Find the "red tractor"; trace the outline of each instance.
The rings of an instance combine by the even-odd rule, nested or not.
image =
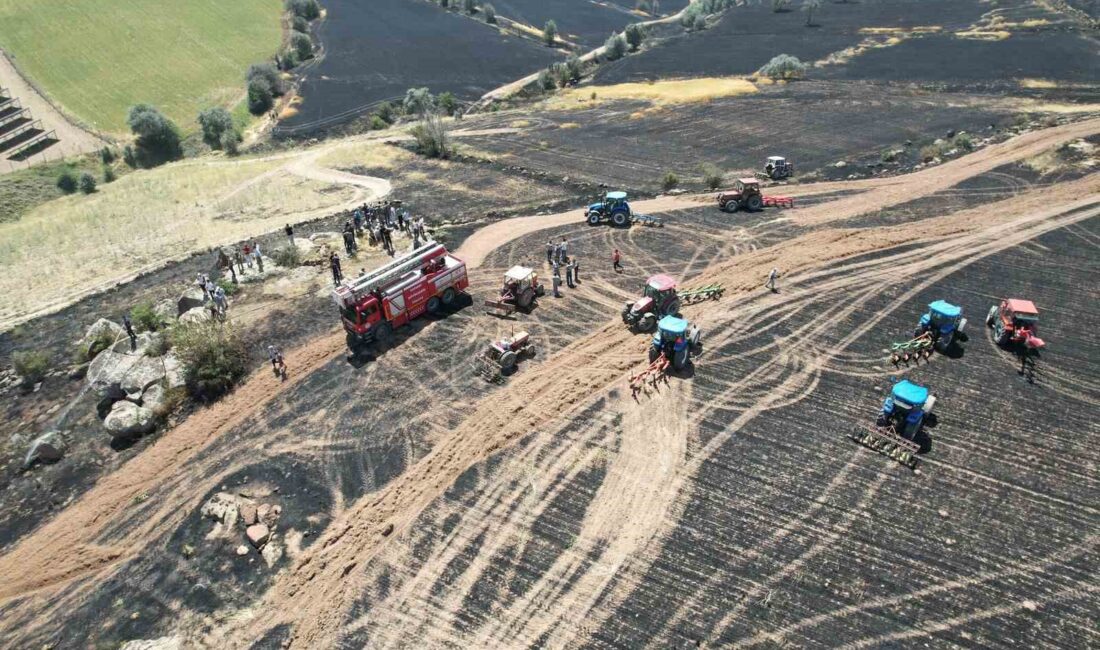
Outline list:
[[[794,207],[794,198],[779,196],[766,196],[761,193],[759,180],[752,178],[743,178],[736,181],[733,191],[719,193],[716,198],[720,209],[727,212],[734,212],[740,209],[754,212],[766,207]]]
[[[1039,313],[1033,302],[1019,299],[1006,299],[1001,301],[999,305],[992,306],[986,318],[987,325],[993,329],[994,337],[998,345],[1005,346],[1012,344],[1021,344],[1028,350],[1037,350],[1045,347],[1045,342],[1037,336]]]
[[[633,331],[648,332],[655,328],[659,319],[670,314],[674,315],[678,313],[682,304],[677,292],[676,280],[667,275],[657,274],[648,279],[643,291],[643,295],[635,301],[626,303],[622,311],[622,320]]]

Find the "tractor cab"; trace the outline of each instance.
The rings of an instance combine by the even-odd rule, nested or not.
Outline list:
[[[533,269],[526,267],[517,265],[512,267],[505,273],[503,289],[509,292],[514,296],[518,296],[528,289],[538,292],[539,285],[537,273]]]
[[[649,358],[651,363],[663,354],[668,359],[675,370],[679,370],[686,366],[689,360],[693,349],[699,345],[700,333],[697,327],[691,326],[687,320],[673,315],[667,315],[660,320],[652,340]]]
[[[935,399],[927,388],[906,380],[902,380],[894,385],[889,396],[885,400],[877,422],[878,426],[883,427],[892,425],[897,433],[908,440],[912,440],[920,430],[927,416],[932,410]]]
[[[784,157],[778,156],[771,156],[767,158],[764,168],[764,175],[773,180],[778,180],[790,177],[793,173],[793,165],[787,161]]]
[[[937,345],[944,347],[951,345],[957,338],[961,340],[962,332],[966,324],[966,319],[962,317],[962,308],[942,300],[938,300],[928,304],[928,311],[921,316],[915,336],[929,334]]]
[[[1016,299],[1006,299],[1001,301],[1000,305],[992,307],[987,318],[987,325],[993,328],[995,339],[999,345],[1006,345],[1010,343],[1023,343],[1028,349],[1037,349],[1045,347],[1045,342],[1037,336],[1038,330],[1039,312],[1034,303],[1028,300]]]
[[[754,178],[741,178],[736,181],[734,187],[734,191],[739,194],[746,196],[753,194],[759,194],[760,190],[759,181]]]

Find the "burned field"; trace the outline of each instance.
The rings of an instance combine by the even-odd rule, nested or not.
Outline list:
[[[295,115],[281,120],[279,134],[302,135],[351,120],[385,100],[400,100],[409,88],[428,87],[433,93],[452,92],[462,101],[474,100],[488,91],[560,59],[560,53],[526,39],[503,35],[491,26],[464,17],[419,0],[381,0],[367,4],[346,0],[332,0],[325,5],[328,15],[318,34],[324,49],[324,56],[306,72],[297,91],[302,98]]]

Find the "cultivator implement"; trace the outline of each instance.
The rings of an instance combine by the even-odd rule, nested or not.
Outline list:
[[[648,388],[650,387],[656,390],[658,382],[664,380],[667,384],[667,376],[666,372],[670,364],[669,360],[662,354],[644,369],[638,373],[630,377],[629,382],[632,393],[632,397],[636,399],[638,393],[644,391],[648,392]]]
[[[634,213],[631,217],[632,223],[637,223],[646,226],[663,227],[663,220],[662,218],[649,215]]]
[[[475,356],[472,363],[475,373],[487,382],[500,385],[504,384],[505,380],[501,367],[498,362],[483,352]]]
[[[715,283],[701,287],[679,291],[678,295],[684,305],[688,305],[710,300],[719,300],[724,292],[724,288],[721,284]]]
[[[771,196],[765,195],[760,198],[762,198],[763,206],[765,207],[794,208],[794,198],[782,196]]]
[[[486,300],[484,304],[485,310],[487,314],[499,317],[506,317],[511,315],[518,310],[514,302],[509,302],[506,300]]]
[[[932,356],[934,349],[934,343],[929,333],[925,333],[908,341],[892,344],[890,361],[896,365],[902,362],[918,361],[922,358],[928,359]]]
[[[865,425],[863,428],[856,430],[849,434],[852,439],[870,449],[893,459],[909,468],[915,468],[918,462],[917,454],[920,449],[919,444],[900,436],[892,426],[881,427],[877,426]]]

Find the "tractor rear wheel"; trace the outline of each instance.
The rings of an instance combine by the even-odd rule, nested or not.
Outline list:
[[[510,350],[507,350],[500,355],[498,362],[502,370],[511,370],[516,365],[517,357],[516,353]]]
[[[651,363],[655,362],[660,355],[661,354],[661,350],[655,346],[651,346],[648,354],[649,362]]]
[[[456,296],[456,291],[452,288],[447,288],[442,294],[442,302],[445,306],[449,306],[453,304],[455,300]]]
[[[655,326],[657,321],[656,316],[652,313],[646,313],[638,320],[638,329],[643,332],[647,332],[652,331]]]
[[[753,195],[747,199],[746,203],[746,207],[751,211],[756,211],[760,210],[763,206],[763,201],[761,196],[757,195]]]
[[[678,351],[674,352],[672,362],[673,369],[678,371],[683,369],[687,364],[689,356],[689,351],[687,346]]]
[[[436,314],[441,310],[442,302],[439,297],[435,296],[431,296],[428,300],[426,304],[426,308],[429,313]]]
[[[630,221],[629,215],[624,211],[619,211],[612,214],[611,219],[614,226],[619,227],[625,227],[629,225]]]
[[[597,211],[593,211],[588,213],[587,217],[587,221],[588,225],[593,226],[599,225],[601,220],[600,215]]]
[[[535,297],[535,291],[529,287],[520,293],[520,294],[516,299],[517,306],[522,309],[525,310],[529,309],[534,301]]]

